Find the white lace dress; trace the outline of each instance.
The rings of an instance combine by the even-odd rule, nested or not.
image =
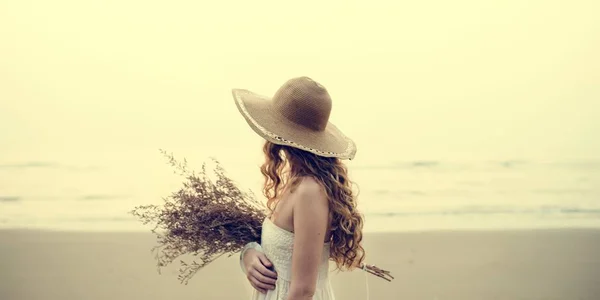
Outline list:
[[[292,253],[294,234],[277,226],[268,217],[263,221],[261,246],[263,251],[267,257],[273,264],[278,276],[275,289],[262,294],[254,289],[251,300],[285,300],[289,291],[291,274],[292,257]],[[329,269],[329,244],[324,243],[324,247],[318,273],[318,277],[316,285],[316,291],[313,297],[314,300],[333,300],[335,299],[331,285],[328,277]]]

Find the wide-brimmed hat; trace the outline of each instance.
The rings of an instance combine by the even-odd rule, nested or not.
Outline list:
[[[297,77],[289,80],[280,87],[273,97],[263,96],[244,89],[233,89],[232,91],[235,102],[240,112],[253,130],[265,139],[273,143],[293,147],[326,157],[336,157],[342,159],[353,159],[356,152],[356,144],[346,136],[333,124],[329,120],[332,107],[332,100],[325,87],[308,77]]]

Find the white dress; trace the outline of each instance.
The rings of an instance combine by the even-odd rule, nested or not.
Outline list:
[[[252,300],[286,300],[290,285],[292,258],[292,253],[294,234],[277,226],[267,217],[263,223],[261,238],[261,246],[263,251],[267,257],[273,264],[278,276],[275,289],[263,294],[253,289]],[[315,293],[312,300],[334,300],[335,298],[328,276],[329,272],[329,259],[330,251],[328,243],[324,243],[321,261],[319,267]]]

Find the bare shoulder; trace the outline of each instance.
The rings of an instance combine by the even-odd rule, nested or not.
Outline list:
[[[327,234],[329,211],[329,202],[325,189],[315,178],[305,177],[298,184],[292,195],[293,200],[292,209],[292,219],[294,231],[298,240],[307,245],[313,243],[314,247],[319,247],[327,238]]]
[[[305,177],[299,182],[290,198],[293,198],[292,205],[293,215],[297,216],[303,214],[314,217],[315,214],[328,213],[329,209],[329,202],[324,188],[316,179],[309,177]]]
[[[301,179],[301,180],[295,190],[296,198],[305,204],[309,203],[314,204],[317,202],[322,202],[327,203],[327,196],[325,191],[322,185],[315,179],[311,177],[305,177]]]

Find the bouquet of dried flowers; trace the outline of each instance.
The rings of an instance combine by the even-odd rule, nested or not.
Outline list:
[[[188,170],[187,161],[179,162],[172,155],[161,150],[175,169],[186,179],[180,189],[164,199],[164,205],[149,205],[137,206],[130,212],[145,224],[154,224],[152,231],[157,237],[158,246],[151,248],[156,257],[158,270],[172,263],[181,256],[190,254],[198,259],[190,263],[180,259],[179,280],[185,284],[202,268],[223,255],[231,256],[240,251],[249,242],[260,242],[263,221],[266,217],[266,207],[250,192],[244,192],[228,177],[218,161],[213,159],[216,166],[213,170],[215,180],[211,178],[204,163],[199,173]],[[389,272],[372,265],[364,265],[360,268],[389,282],[393,278]]]

